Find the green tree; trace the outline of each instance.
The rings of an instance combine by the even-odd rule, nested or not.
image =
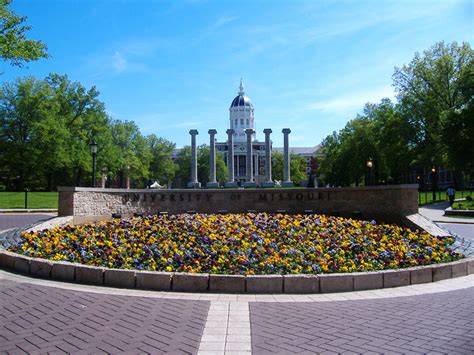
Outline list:
[[[176,174],[181,186],[186,186],[190,180],[191,170],[191,146],[185,146],[180,151],[177,157],[176,162],[178,169]],[[210,153],[210,149],[208,145],[205,144],[198,146],[197,156],[198,166],[198,179],[202,186],[205,186],[208,181],[209,183],[210,168],[209,161]],[[216,152],[216,175],[217,181],[222,183],[226,181],[227,175],[227,171],[223,156],[222,154]]]
[[[113,167],[111,171],[117,174],[118,186],[125,187],[126,176],[130,176],[131,183],[133,187],[138,187],[142,188],[146,186],[147,181],[150,177],[150,173],[149,169],[152,158],[151,152],[147,145],[147,141],[140,131],[137,125],[131,121],[122,121],[116,120],[111,122],[111,131],[115,161],[111,162]]]
[[[32,188],[42,184],[40,180],[43,161],[46,165],[60,153],[61,147],[54,151],[50,149],[56,145],[62,146],[60,141],[64,134],[51,120],[51,112],[58,108],[51,103],[51,91],[45,82],[30,78],[24,78],[12,83],[4,83],[0,90],[0,149],[2,153],[0,157],[0,165],[3,169],[2,176],[6,185],[21,191],[25,186]],[[50,151],[53,155],[41,156],[44,150]],[[45,139],[52,139],[46,146],[43,144]]]
[[[146,137],[148,147],[151,153],[150,172],[151,177],[158,180],[162,184],[166,184],[170,185],[177,171],[177,167],[172,158],[173,151],[175,148],[175,144],[163,138],[160,138],[153,134]]]
[[[302,157],[292,154],[290,154],[290,177],[291,181],[298,185],[303,181],[307,179],[306,166],[306,158]],[[284,160],[283,153],[272,151],[272,177],[274,181],[283,181],[283,162]]]
[[[449,166],[459,171],[463,171],[472,178],[474,177],[474,97],[474,61],[471,55],[469,66],[463,70],[461,77],[461,83],[460,87],[463,104],[459,107],[444,113],[442,117],[442,123],[443,127],[442,131],[443,141],[445,144],[445,158]]]
[[[440,41],[422,54],[416,53],[414,58],[409,64],[395,70],[393,77],[394,84],[403,113],[407,118],[409,123],[415,127],[417,133],[415,143],[417,154],[416,164],[424,166],[429,166],[433,164],[442,164],[446,166],[451,166],[451,160],[456,161],[457,153],[448,147],[446,141],[455,136],[457,144],[467,145],[473,141],[460,132],[464,132],[462,123],[468,124],[469,116],[462,115],[455,118],[456,113],[467,108],[472,96],[462,94],[468,86],[472,87],[472,70],[474,53],[469,44],[465,43],[459,45],[455,42],[448,44]],[[452,130],[453,122],[455,126],[460,124],[461,130],[457,132]]]
[[[16,189],[31,188],[53,190],[58,184],[80,186],[86,181],[89,186],[91,180],[92,162],[89,144],[93,138],[99,142],[98,162],[100,166],[105,161],[113,161],[111,152],[112,142],[109,126],[109,121],[102,103],[98,99],[98,93],[94,88],[87,90],[79,83],[70,81],[66,76],[51,74],[47,79],[41,80],[30,78],[19,79],[12,83],[5,83],[0,89],[0,147],[3,154],[0,155],[0,164],[2,168],[2,174],[7,186],[15,185]]]
[[[27,17],[18,16],[8,7],[11,3],[11,0],[0,0],[0,57],[4,60],[10,62],[11,65],[22,67],[24,62],[35,61],[39,59],[48,57],[46,52],[47,46],[40,41],[36,41],[27,39],[26,34],[31,28],[31,26],[25,24]]]
[[[111,155],[112,141],[109,129],[109,119],[105,111],[104,105],[99,99],[99,93],[95,87],[87,89],[80,83],[70,81],[67,75],[51,74],[44,80],[54,93],[52,100],[57,105],[57,110],[52,113],[54,122],[67,131],[67,140],[62,147],[63,151],[60,162],[54,166],[48,167],[48,188],[52,189],[57,183],[68,185],[80,186],[84,183],[91,184],[92,163],[89,145],[92,140],[97,141],[99,149],[97,157],[99,170],[104,166],[104,162],[113,159]]]

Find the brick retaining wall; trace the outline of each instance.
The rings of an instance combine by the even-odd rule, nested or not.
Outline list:
[[[185,189],[167,190],[83,188],[77,187],[59,187],[59,216],[69,215],[87,217],[110,217],[112,213],[127,215],[138,213],[152,214],[162,212],[167,212],[172,214],[193,211],[200,213],[218,213],[222,212],[237,213],[242,213],[250,210],[258,212],[273,212],[284,211],[288,213],[304,213],[309,211],[319,213],[378,220],[397,223],[405,223],[405,216],[418,213],[418,194],[417,185],[395,185],[391,186],[382,186],[347,188],[320,188],[316,189],[306,188],[276,189]]]
[[[357,291],[404,286],[431,282],[474,274],[474,257],[466,258],[455,262],[402,269],[367,272],[324,274],[312,275],[308,274],[294,275],[219,275],[203,273],[181,273],[110,269],[66,262],[55,262],[48,260],[29,257],[5,251],[0,251],[0,267],[41,278],[105,286],[166,291],[237,293],[287,293],[291,294],[312,293],[323,293]]]

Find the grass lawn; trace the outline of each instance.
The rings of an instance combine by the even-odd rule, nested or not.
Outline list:
[[[27,192],[27,208],[31,209],[40,208],[58,208],[58,192]],[[25,192],[0,192],[0,209],[19,209],[25,208]]]
[[[460,202],[455,202],[452,207],[453,210],[474,210],[474,201],[464,201]]]
[[[436,197],[434,201],[433,200],[433,195],[432,191],[423,191],[419,192],[419,206],[421,206],[438,202],[448,201],[448,198],[446,194],[446,191],[437,191],[435,195]],[[467,196],[473,196],[474,198],[474,192],[472,191],[465,190],[463,191],[456,191],[456,198],[461,198]]]

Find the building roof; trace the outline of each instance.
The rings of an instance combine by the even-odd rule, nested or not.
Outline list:
[[[320,149],[321,145],[317,145],[313,147],[289,147],[290,154],[294,154],[300,156],[309,155],[313,155]],[[283,153],[283,147],[273,147],[273,151],[280,152],[278,153]]]
[[[242,95],[237,95],[232,102],[230,107],[243,107],[241,106],[253,107],[253,106],[250,101],[249,97]]]
[[[232,102],[230,107],[242,107],[246,106],[249,107],[253,107],[253,106],[250,101],[249,97],[245,96],[244,88],[242,78],[240,81],[239,91],[238,96],[235,97]]]

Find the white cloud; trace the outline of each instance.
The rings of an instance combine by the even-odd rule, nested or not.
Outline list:
[[[127,61],[120,52],[116,51],[113,57],[112,58],[112,66],[115,70],[116,72],[120,73],[126,70],[127,68]]]
[[[369,91],[361,92],[360,91],[352,93],[310,103],[307,107],[308,109],[322,111],[328,113],[343,113],[355,110],[361,111],[367,102],[377,103],[383,98],[389,97],[387,98],[393,99],[395,95],[393,88],[390,86],[384,86]]]
[[[223,16],[219,18],[215,21],[215,22],[205,29],[194,41],[194,45],[196,45],[200,43],[212,35],[218,30],[228,23],[235,21],[238,17],[234,16],[231,17],[227,16]]]

